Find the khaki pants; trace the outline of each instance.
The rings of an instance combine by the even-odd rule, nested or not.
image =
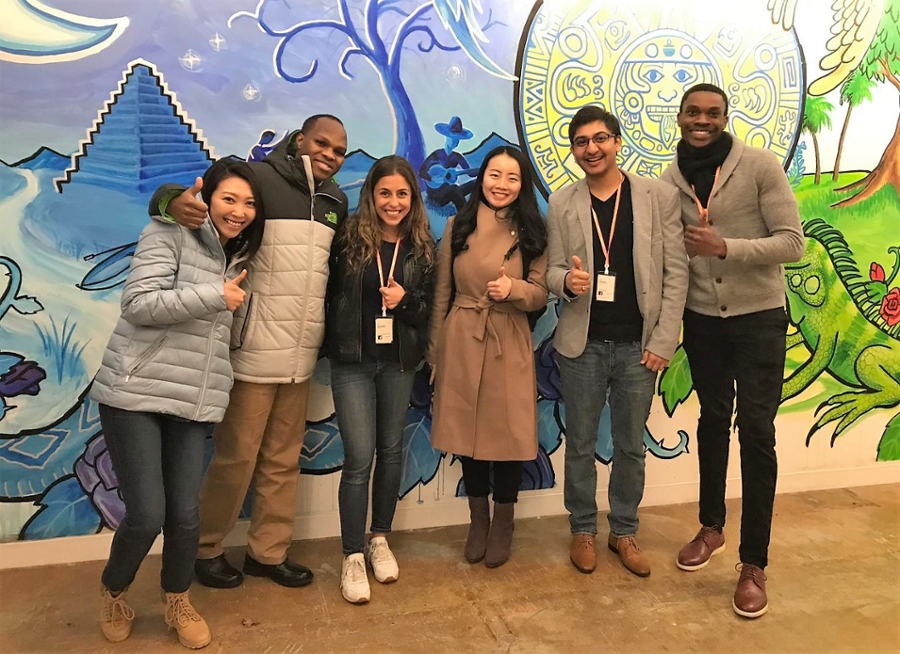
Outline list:
[[[254,489],[250,527],[248,535],[248,551],[253,558],[264,564],[279,564],[284,561],[291,539],[295,515],[300,453],[303,445],[310,381],[297,384],[258,384],[236,380],[231,392],[229,405],[223,420],[214,430],[215,451],[205,477],[200,496],[200,540],[198,559],[210,559],[223,553],[222,540],[233,529],[251,481]]]

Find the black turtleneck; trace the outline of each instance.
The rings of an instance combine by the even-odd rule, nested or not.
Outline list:
[[[732,136],[725,131],[714,142],[702,147],[691,146],[683,137],[677,146],[678,168],[687,182],[694,187],[696,196],[705,208],[714,185],[716,170],[722,166],[732,147]]]

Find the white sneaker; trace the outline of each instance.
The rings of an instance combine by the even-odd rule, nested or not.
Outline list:
[[[342,564],[341,585],[341,591],[343,596],[348,602],[356,604],[368,602],[370,598],[370,589],[365,566],[364,554],[357,553],[344,557]]]
[[[389,547],[385,536],[375,536],[370,539],[366,552],[366,557],[373,570],[376,580],[382,583],[388,583],[395,582],[399,576],[399,569],[397,561]]]

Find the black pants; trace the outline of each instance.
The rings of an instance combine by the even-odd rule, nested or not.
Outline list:
[[[700,404],[700,416],[697,429],[697,445],[700,479],[699,520],[704,527],[725,526],[725,490],[731,426],[735,397],[737,401],[737,427],[741,458],[742,500],[741,542],[739,552],[741,562],[766,568],[777,475],[774,420],[780,403],[785,361],[787,317],[783,309],[775,309],[728,318],[710,317],[685,310],[683,344],[689,361],[694,385]]]
[[[511,503],[517,501],[518,493],[522,481],[523,461],[500,461],[494,462],[474,459],[467,457],[460,457],[466,491],[468,497],[487,497],[490,493],[491,469],[493,465],[493,500],[498,503]]]

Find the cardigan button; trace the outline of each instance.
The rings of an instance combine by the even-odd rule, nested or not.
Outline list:
[[[720,309],[722,312],[726,312],[727,310],[727,306],[723,305],[720,308]]]
[[[722,279],[721,277],[717,277],[715,280],[716,283],[722,283]]]

